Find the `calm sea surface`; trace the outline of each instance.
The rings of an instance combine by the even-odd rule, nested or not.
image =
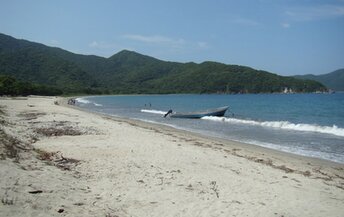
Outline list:
[[[150,95],[128,96],[98,96],[77,98],[77,105],[85,109],[105,114],[136,119],[168,125],[173,127],[203,134],[247,143],[298,154],[344,163],[344,93],[337,93],[333,94],[255,94],[233,95]],[[224,117],[207,117],[200,119],[186,119],[164,118],[161,116],[170,109],[177,112],[195,111],[219,107],[227,105],[231,107]]]

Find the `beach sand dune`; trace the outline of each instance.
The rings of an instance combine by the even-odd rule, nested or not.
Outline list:
[[[136,216],[306,216],[344,216],[344,165],[321,160],[298,156],[240,143],[205,137],[163,126],[118,118],[112,118],[82,111],[71,106],[63,105],[66,99],[49,97],[27,97],[29,98],[0,99],[1,118],[0,171],[0,216],[105,216],[109,217]],[[58,101],[60,105],[55,105],[53,101]]]

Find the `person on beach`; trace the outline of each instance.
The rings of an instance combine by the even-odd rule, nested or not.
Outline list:
[[[164,116],[165,119],[169,114],[171,114],[173,112],[171,108]]]
[[[75,101],[76,103],[75,99],[69,99],[68,102],[69,105],[75,105]]]

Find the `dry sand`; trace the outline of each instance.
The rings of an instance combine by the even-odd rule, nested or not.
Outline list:
[[[6,113],[1,115],[0,154],[0,216],[101,216],[105,217],[140,216],[282,216],[335,216],[344,217],[344,165],[321,160],[297,156],[244,144],[204,137],[162,126],[117,118],[111,118],[83,111],[61,104],[64,99],[49,97],[28,97],[30,98],[0,99],[0,109]],[[60,105],[53,105],[59,99]]]

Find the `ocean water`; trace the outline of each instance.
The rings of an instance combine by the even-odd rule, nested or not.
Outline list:
[[[337,162],[344,163],[344,93],[337,93],[333,94],[255,94],[233,95],[148,95],[126,96],[97,96],[77,98],[77,105],[85,109],[104,114],[142,120],[144,121],[158,123],[206,135],[242,142],[306,156],[315,157]],[[177,112],[188,112],[215,108],[228,105],[230,110],[226,112],[225,117],[205,117],[201,119],[187,119],[165,118],[161,117],[170,109]]]

